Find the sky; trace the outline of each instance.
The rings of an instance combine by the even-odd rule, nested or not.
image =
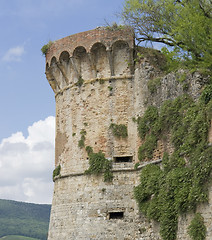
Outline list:
[[[40,50],[44,44],[76,33],[93,29],[97,27],[106,25],[106,22],[111,23],[115,22],[120,23],[120,19],[116,16],[121,10],[125,0],[30,0],[0,0],[0,27],[1,31],[0,50],[0,81],[1,85],[0,100],[1,117],[0,118],[0,198],[27,202],[40,203],[51,203],[53,191],[52,173],[54,168],[55,111],[55,103],[54,94],[47,81],[45,75],[45,59]]]

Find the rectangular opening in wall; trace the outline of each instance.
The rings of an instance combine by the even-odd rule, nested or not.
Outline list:
[[[114,161],[115,163],[128,162],[132,162],[132,156],[117,156],[119,157],[114,157]]]
[[[124,216],[124,212],[110,212],[109,215],[109,219],[122,219]]]

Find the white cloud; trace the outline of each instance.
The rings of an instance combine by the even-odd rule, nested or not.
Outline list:
[[[17,62],[21,61],[21,58],[25,52],[24,47],[25,46],[17,46],[13,48],[10,48],[5,54],[2,59],[3,61],[10,62],[14,61]]]
[[[2,140],[0,144],[0,198],[31,202],[40,203],[51,203],[53,190],[52,173],[54,166],[54,145],[55,123],[55,117],[49,117],[44,120],[36,122],[28,128],[29,135],[25,138],[21,132],[17,132],[9,137]]]

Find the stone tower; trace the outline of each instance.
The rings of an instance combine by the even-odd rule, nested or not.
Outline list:
[[[102,28],[97,29],[72,35],[54,42],[51,46],[46,56],[46,76],[55,94],[56,104],[56,141],[55,166],[61,166],[60,174],[55,179],[54,193],[48,240],[72,239],[136,239],[137,229],[136,217],[138,213],[135,202],[132,198],[132,192],[138,177],[133,165],[137,162],[137,151],[140,141],[137,135],[137,125],[131,120],[140,110],[140,99],[137,98],[139,89],[134,80],[134,64],[133,60],[134,48],[134,34],[131,29],[117,30]],[[107,159],[112,160],[113,164],[112,170],[114,179],[110,182],[105,182],[101,174],[97,176],[83,174],[89,167],[88,155],[84,148],[79,146],[79,142],[82,137],[82,132],[87,133],[83,138],[84,146],[91,146],[94,152],[102,151]],[[126,125],[127,136],[123,137],[114,136],[110,125]]]
[[[148,91],[148,82],[158,76],[158,71],[145,58],[134,67],[134,32],[130,29],[97,28],[93,30],[69,36],[52,43],[46,55],[46,76],[55,94],[56,106],[56,137],[54,191],[49,230],[48,240],[151,240],[160,240],[159,225],[146,219],[139,213],[137,205],[133,197],[133,189],[139,182],[140,169],[148,163],[160,164],[163,151],[169,149],[169,145],[165,146],[163,142],[159,142],[150,162],[142,162],[138,168],[134,167],[138,160],[138,149],[141,143],[137,130],[137,125],[133,119],[143,114],[147,104],[159,106],[164,100],[175,98],[183,93],[182,85],[177,80],[176,74],[169,74],[161,78],[160,86],[155,95]],[[103,172],[96,174],[86,174],[86,170],[90,169],[90,155],[87,148],[92,149],[93,153],[102,153],[106,161],[111,163],[112,181],[105,181]],[[198,208],[206,220],[208,231],[209,240],[212,233],[211,222],[212,191],[210,186],[209,203]],[[178,240],[188,240],[187,227],[192,218],[192,214],[179,218],[178,231]],[[201,88],[200,74],[188,77],[191,84],[190,93],[194,98],[198,96]],[[212,130],[210,130],[209,139],[212,143]]]

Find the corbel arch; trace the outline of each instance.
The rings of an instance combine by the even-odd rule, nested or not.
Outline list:
[[[55,82],[56,80],[58,87],[58,89],[60,89],[64,88],[67,84],[65,80],[64,79],[63,72],[61,71],[60,62],[58,62],[55,56],[51,58],[50,67],[50,72],[54,79]]]
[[[50,63],[50,67],[51,67],[58,62],[57,61],[57,60],[55,56],[54,55],[51,59]]]
[[[91,56],[93,64],[95,67],[95,77],[100,78],[110,77],[111,75],[110,65],[108,56],[107,52],[106,47],[103,43],[99,42],[96,43],[92,45],[90,52],[91,52]]]
[[[61,63],[64,62],[68,63],[70,58],[70,55],[68,51],[64,51],[60,54],[59,59],[59,60]]]
[[[49,63],[47,61],[45,70],[48,71],[49,69]]]
[[[52,58],[50,62],[50,66],[48,62],[46,65],[46,72],[45,70],[46,77],[50,85],[54,92],[55,93],[56,93],[61,89],[59,84],[56,78],[56,75],[58,71],[57,70],[57,61],[55,56],[53,57]]]
[[[57,64],[57,66],[59,69],[62,75],[61,76],[61,82],[63,86],[63,87],[69,85],[70,83],[70,65],[69,63],[70,59],[70,55],[68,51],[64,51],[60,53],[59,60]]]
[[[132,64],[132,58],[131,51],[129,45],[126,41],[120,40],[118,40],[112,44],[112,52],[114,68],[114,74],[115,76],[120,75],[130,75],[131,73],[130,65]]]
[[[75,48],[73,52],[72,63],[74,69],[77,76],[83,78],[85,80],[87,80],[91,78],[91,65],[89,57],[87,52],[84,46],[79,46]]]

